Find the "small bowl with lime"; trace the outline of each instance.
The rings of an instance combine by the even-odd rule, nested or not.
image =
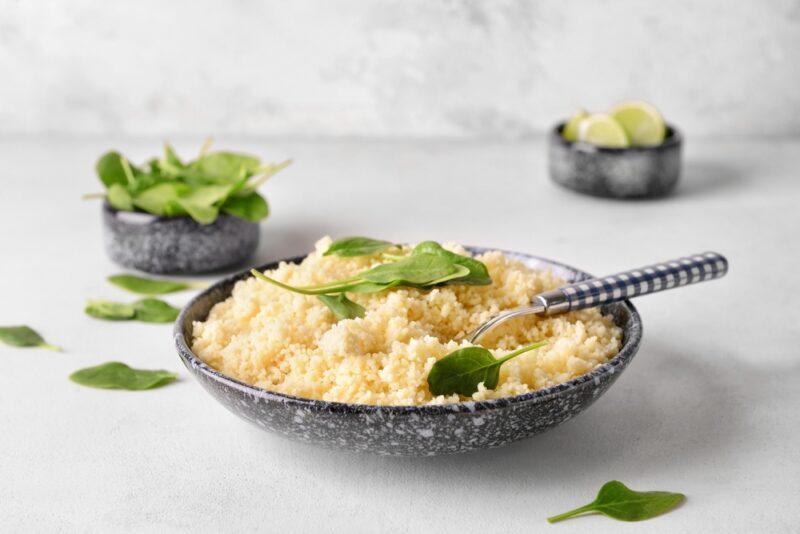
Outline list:
[[[573,115],[568,121],[557,124],[549,134],[549,173],[554,183],[579,192],[596,196],[620,198],[650,198],[668,195],[678,183],[681,171],[682,136],[675,127],[665,122],[658,110],[651,105],[640,101],[620,103],[607,113],[588,113],[582,110]]]

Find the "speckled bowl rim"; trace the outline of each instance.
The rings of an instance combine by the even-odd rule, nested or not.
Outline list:
[[[666,122],[666,130],[667,134],[664,142],[659,145],[651,146],[641,146],[622,148],[601,147],[589,143],[578,141],[573,142],[564,138],[561,133],[567,122],[559,122],[552,129],[550,135],[551,141],[576,152],[591,154],[597,153],[621,155],[636,153],[655,153],[672,149],[683,144],[683,137],[680,131],[672,124]]]
[[[413,414],[426,415],[477,412],[502,408],[521,403],[536,402],[565,393],[591,381],[598,383],[601,377],[616,373],[618,367],[624,367],[635,356],[641,342],[643,330],[640,316],[634,305],[628,300],[618,303],[627,308],[630,315],[629,325],[623,328],[624,344],[615,357],[589,372],[571,380],[554,386],[519,395],[483,401],[470,401],[438,405],[368,405],[318,400],[274,392],[245,383],[222,373],[207,364],[196,355],[187,344],[183,326],[187,315],[206,295],[226,285],[233,286],[237,281],[251,277],[250,268],[222,279],[205,289],[184,306],[174,325],[173,333],[177,351],[186,366],[199,372],[214,381],[254,397],[294,405],[315,411],[322,411],[330,413],[364,413],[391,412],[395,414]],[[590,274],[574,267],[539,256],[493,248],[464,246],[470,252],[478,254],[490,251],[498,251],[504,254],[537,261],[574,272],[578,280],[592,278]],[[306,256],[298,256],[268,263],[254,268],[262,271],[275,268],[282,262],[299,263]]]

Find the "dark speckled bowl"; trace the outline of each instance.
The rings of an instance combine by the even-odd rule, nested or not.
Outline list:
[[[601,197],[630,198],[648,198],[665,196],[674,189],[679,180],[681,168],[682,135],[673,127],[668,125],[666,138],[662,144],[654,147],[606,148],[580,142],[569,142],[561,134],[565,123],[560,123],[549,134],[549,170],[551,178],[555,183],[580,192]]]
[[[212,224],[201,225],[189,217],[159,217],[147,213],[119,211],[105,203],[102,209],[106,251],[112,260],[124,266],[152,273],[175,274],[194,274],[210,272],[243,264],[256,250],[259,240],[259,224],[222,213]]]
[[[602,395],[628,365],[638,350],[642,335],[642,325],[638,313],[629,301],[608,306],[604,311],[613,314],[616,322],[624,331],[623,346],[617,356],[589,373],[557,386],[522,395],[495,400],[435,406],[373,406],[320,401],[275,393],[251,386],[224,375],[204,363],[189,349],[193,321],[204,320],[212,306],[228,297],[236,281],[252,276],[248,271],[223,280],[201,293],[184,308],[175,325],[174,334],[178,352],[186,367],[199,381],[204,388],[233,413],[261,428],[297,440],[327,447],[389,455],[421,456],[461,452],[500,446],[544,432],[580,413]],[[569,282],[589,278],[587,274],[571,267],[526,254],[505,252],[534,268],[549,269]],[[259,270],[275,268],[277,263],[261,266]],[[487,249],[469,248],[475,254]],[[293,258],[284,261],[297,262],[303,258]]]

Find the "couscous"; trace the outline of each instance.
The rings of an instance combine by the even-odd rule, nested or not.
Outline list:
[[[515,358],[502,366],[498,386],[491,391],[482,386],[469,398],[457,395],[433,396],[427,388],[427,375],[435,362],[454,350],[470,345],[464,338],[476,327],[500,311],[529,304],[533,295],[564,284],[548,271],[537,271],[495,250],[475,257],[487,266],[493,284],[484,286],[444,286],[431,289],[397,288],[381,293],[348,295],[366,309],[363,318],[337,320],[333,313],[317,298],[287,291],[254,278],[238,281],[228,299],[215,305],[206,320],[194,323],[192,349],[200,358],[226,375],[267,390],[301,397],[349,403],[383,405],[424,405],[496,398],[522,394],[564,382],[587,372],[613,357],[621,346],[622,330],[595,308],[553,317],[526,317],[508,322],[480,340],[497,358],[518,347],[546,339],[548,345]],[[268,276],[294,287],[319,284],[353,276],[381,262],[376,256],[351,257],[323,256],[332,240],[325,238],[316,243],[316,249],[299,264],[283,263]],[[460,245],[444,245],[455,253],[466,254]]]

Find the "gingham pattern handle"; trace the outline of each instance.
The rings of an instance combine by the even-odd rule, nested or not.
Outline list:
[[[570,311],[616,302],[637,296],[719,278],[728,272],[728,262],[722,255],[712,252],[705,252],[604,277],[580,282],[560,288],[568,304]]]

